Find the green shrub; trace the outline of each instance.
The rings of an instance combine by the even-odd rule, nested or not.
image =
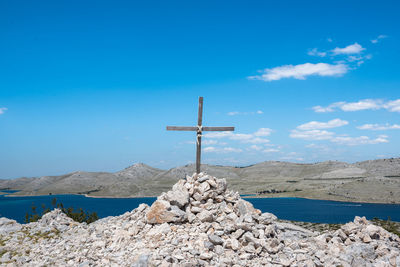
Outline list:
[[[80,208],[76,210],[72,207],[64,208],[64,205],[61,203],[57,203],[57,199],[53,197],[51,205],[55,208],[58,208],[69,217],[73,219],[73,220],[81,223],[84,222],[88,223],[88,224],[97,220],[98,220],[98,216],[96,212],[88,213],[90,212],[85,211],[81,208]],[[37,207],[33,205],[31,206],[32,213],[26,213],[25,217],[25,221],[26,223],[38,221],[43,215],[51,211],[51,209],[47,208],[43,203],[42,206],[42,212],[38,214]]]

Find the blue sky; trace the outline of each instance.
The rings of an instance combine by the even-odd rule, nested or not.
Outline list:
[[[165,125],[196,125],[198,96],[204,96],[204,126],[236,126],[235,133],[204,134],[203,162],[240,166],[270,160],[301,162],[315,162],[327,160],[354,161],[399,156],[400,136],[400,78],[399,1],[109,1],[6,1],[0,2],[0,179],[26,176],[55,175],[78,170],[97,171],[116,171],[139,161],[162,169],[192,163],[195,155],[194,132],[166,132]]]

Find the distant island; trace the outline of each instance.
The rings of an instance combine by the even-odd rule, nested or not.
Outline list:
[[[384,203],[400,203],[400,158],[391,158],[358,162],[353,164],[335,161],[327,161],[319,163],[305,164],[275,161],[268,161],[244,167],[201,165],[202,171],[219,178],[226,178],[231,189],[252,197],[297,197],[355,202]],[[194,173],[196,167],[192,164],[166,170],[157,169],[144,164],[138,163],[115,173],[101,172],[88,172],[80,171],[58,176],[47,176],[31,178],[25,177],[7,180],[0,180],[0,190],[19,190],[7,196],[26,196],[66,194],[81,194],[91,197],[133,197],[156,196],[165,191],[169,190],[176,181]]]

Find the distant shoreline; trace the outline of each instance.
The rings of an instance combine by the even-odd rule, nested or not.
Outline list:
[[[400,205],[400,203],[377,202],[360,201],[362,200],[356,201],[343,200],[324,198],[308,197],[300,196],[302,197],[297,196],[293,196],[283,195],[282,194],[273,196],[264,195],[260,195],[254,196],[256,195],[243,194],[245,195],[241,197],[245,199],[248,198],[261,198],[259,199],[266,198],[292,198],[305,199],[314,200],[331,201],[344,203],[365,204],[375,204],[396,205]],[[91,198],[99,198],[112,199],[110,198],[119,199],[127,199],[152,198],[156,198],[159,196],[96,196],[85,194],[72,194],[74,193],[47,195],[48,194],[32,195],[16,195],[0,192],[0,195],[6,195],[3,197],[27,197],[48,196],[52,196],[56,197],[58,195],[77,195],[86,197]]]
[[[345,203],[365,204],[383,204],[400,205],[400,203],[379,202],[371,202],[359,200],[359,201],[342,200],[334,199],[318,198],[312,197],[308,197],[284,196],[267,196],[264,195],[260,196],[247,196],[242,198],[296,198],[314,200],[321,200],[338,202]]]

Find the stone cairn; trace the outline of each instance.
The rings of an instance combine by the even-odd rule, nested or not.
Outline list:
[[[400,238],[373,224],[363,218],[357,217],[336,231],[322,233],[310,231],[298,226],[277,221],[277,217],[270,213],[263,213],[241,198],[237,192],[228,191],[225,179],[217,179],[204,173],[200,173],[179,181],[173,186],[172,190],[159,196],[152,206],[142,204],[137,208],[120,216],[104,218],[90,224],[74,222],[58,209],[46,214],[37,222],[22,225],[6,218],[0,218],[0,264],[8,266],[133,266],[139,267],[146,266],[400,266]]]

